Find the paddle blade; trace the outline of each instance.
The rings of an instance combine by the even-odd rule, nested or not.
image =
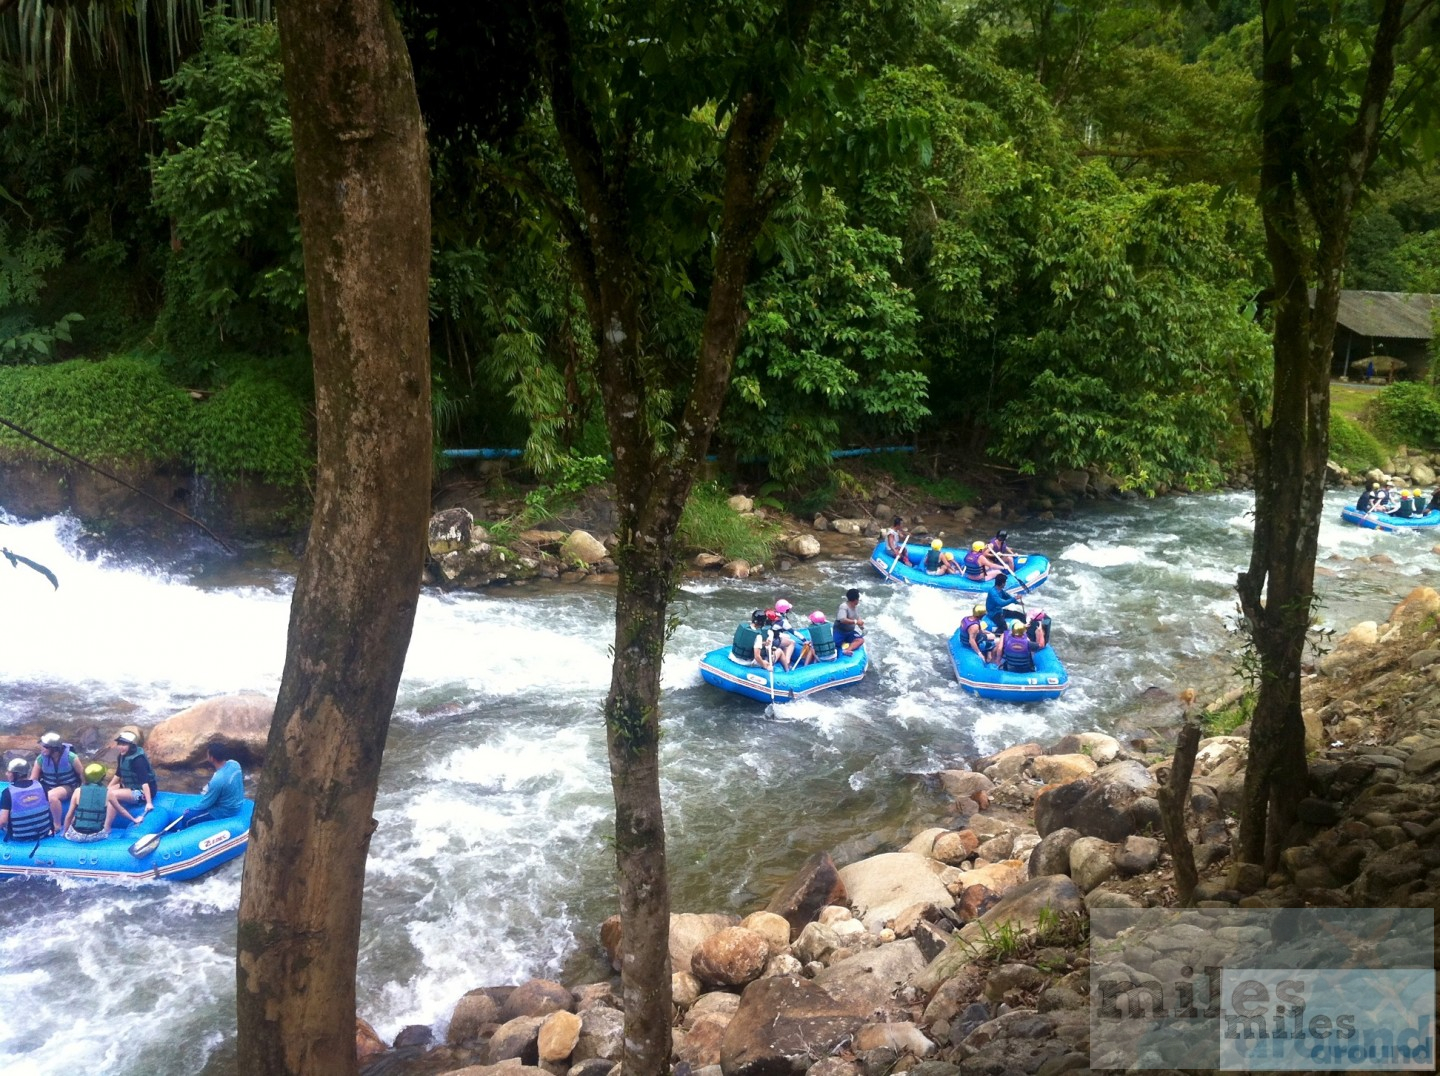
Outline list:
[[[153,852],[160,842],[161,833],[152,833],[142,837],[129,847],[129,853],[136,858],[142,858]]]

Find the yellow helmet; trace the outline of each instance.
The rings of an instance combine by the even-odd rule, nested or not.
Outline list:
[[[986,608],[984,604],[975,604],[972,609],[972,615],[978,617],[984,615]]]
[[[985,543],[977,540],[978,541],[973,542],[971,549],[975,552],[981,552],[985,547]]]
[[[935,550],[940,550],[943,545],[942,541],[938,538],[931,541],[931,548]]]
[[[106,767],[100,763],[96,762],[88,765],[84,768],[84,775],[87,782],[92,783],[99,783],[104,777],[106,773]]]

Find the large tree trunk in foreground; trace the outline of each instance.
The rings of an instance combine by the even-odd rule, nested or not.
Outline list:
[[[287,0],[279,10],[287,90],[291,106],[316,390],[318,447],[316,503],[307,553],[293,596],[286,663],[259,787],[239,911],[238,959],[239,1071],[248,1076],[354,1074],[355,980],[364,876],[381,759],[418,598],[430,488],[430,426],[427,288],[430,230],[426,147],[408,56],[388,0]]]
[[[1314,570],[1328,453],[1330,363],[1345,253],[1359,193],[1379,147],[1383,110],[1394,75],[1394,51],[1404,26],[1406,0],[1383,0],[1375,26],[1366,81],[1345,139],[1336,143],[1328,132],[1307,129],[1295,57],[1313,26],[1280,0],[1262,0],[1265,44],[1261,94],[1262,154],[1259,196],[1274,295],[1273,402],[1268,422],[1246,415],[1256,466],[1256,525],[1249,568],[1239,576],[1237,588],[1259,662],[1259,689],[1253,717],[1241,819],[1239,859],[1274,867],[1308,781],[1300,692],[1301,667],[1314,600]],[[1308,285],[1313,274],[1316,292],[1312,311]],[[1301,199],[1309,213],[1302,221]]]

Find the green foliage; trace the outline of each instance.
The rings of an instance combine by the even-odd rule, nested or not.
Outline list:
[[[609,479],[611,474],[611,463],[603,456],[566,456],[557,457],[552,468],[552,481],[528,493],[525,498],[526,509],[522,516],[522,525],[531,525],[554,516],[570,505],[578,494]]]
[[[714,483],[696,484],[685,506],[678,531],[679,542],[687,549],[708,551],[733,559],[744,559],[754,564],[768,561],[779,538],[779,529],[776,525],[738,514],[729,505],[726,491]]]
[[[22,230],[8,226],[0,219],[0,363],[47,361],[54,358],[56,343],[71,341],[71,324],[84,320],[79,313],[66,313],[50,326],[35,325],[35,308],[39,301],[46,271],[58,266],[62,259],[61,247],[51,232],[45,229]]]
[[[1338,413],[1332,408],[1330,419],[1330,459],[1352,472],[1361,472],[1374,468],[1386,467],[1387,456],[1385,450],[1372,434],[1358,423]]]
[[[952,476],[926,474],[916,468],[915,455],[907,453],[878,452],[871,456],[865,457],[866,465],[884,471],[905,484],[919,489],[942,505],[957,506],[972,503],[976,498],[976,489]]]
[[[1380,391],[1371,407],[1371,422],[1378,432],[1395,443],[1403,443],[1409,446],[1429,448],[1440,446],[1440,398],[1430,386],[1415,382],[1397,382]]]
[[[276,25],[230,18],[218,7],[205,17],[203,48],[164,84],[176,100],[156,121],[168,147],[152,162],[154,204],[173,221],[172,256],[166,271],[166,297],[159,324],[163,338],[179,353],[202,353],[224,340],[229,346],[261,351],[277,337],[301,332],[304,293],[289,114],[285,100]]]
[[[189,445],[189,395],[169,382],[151,361],[123,356],[101,364],[78,360],[48,366],[0,368],[0,413],[9,420],[89,462],[113,465],[185,459]],[[22,458],[55,459],[54,454],[5,429],[0,432],[0,449]]]
[[[307,486],[314,462],[304,402],[279,382],[248,373],[223,387],[194,410],[192,459],[198,470],[223,482],[233,482],[249,476],[282,487]]]
[[[1236,729],[1248,722],[1253,714],[1258,695],[1255,690],[1246,690],[1235,703],[1215,711],[1206,713],[1201,720],[1205,736],[1221,736],[1233,734]]]

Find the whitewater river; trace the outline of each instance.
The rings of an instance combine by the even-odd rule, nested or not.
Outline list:
[[[1233,667],[1234,574],[1248,559],[1250,496],[1221,494],[1092,507],[1073,520],[1011,528],[1013,545],[1053,557],[1052,580],[1028,601],[1049,611],[1073,685],[1063,701],[1020,708],[964,697],[955,686],[944,642],[969,604],[957,596],[885,584],[865,562],[812,564],[770,581],[688,581],[674,608],[682,620],[665,656],[664,787],[676,910],[754,911],[811,852],[863,848],[939,802],[921,776],[1006,744],[1087,729],[1143,730],[1173,719],[1176,708],[1148,689],[1215,688]],[[385,758],[369,872],[359,972],[359,1010],[387,1040],[408,1023],[442,1025],[465,990],[535,977],[601,978],[596,927],[616,907],[609,836],[611,803],[599,706],[609,682],[612,599],[603,586],[423,596]],[[0,880],[0,1056],[32,1073],[233,1074],[233,936],[241,873],[238,861],[195,883],[109,884]],[[36,573],[0,564],[0,729],[66,715],[61,726],[152,724],[202,698],[247,689],[275,693],[282,669],[291,579],[260,570],[197,564],[167,571],[78,554],[73,520],[17,523],[0,513],[0,544],[53,567],[62,581],[57,592]],[[845,588],[859,585],[872,653],[871,675],[858,687],[782,707],[779,720],[765,721],[758,706],[703,685],[695,665],[752,608],[787,596],[799,610],[833,613]],[[1430,535],[1387,536],[1340,525],[1333,494],[1321,535],[1323,619],[1339,628],[1383,615],[1413,585],[1440,577]],[[1395,564],[1370,564],[1372,552],[1386,552]]]

